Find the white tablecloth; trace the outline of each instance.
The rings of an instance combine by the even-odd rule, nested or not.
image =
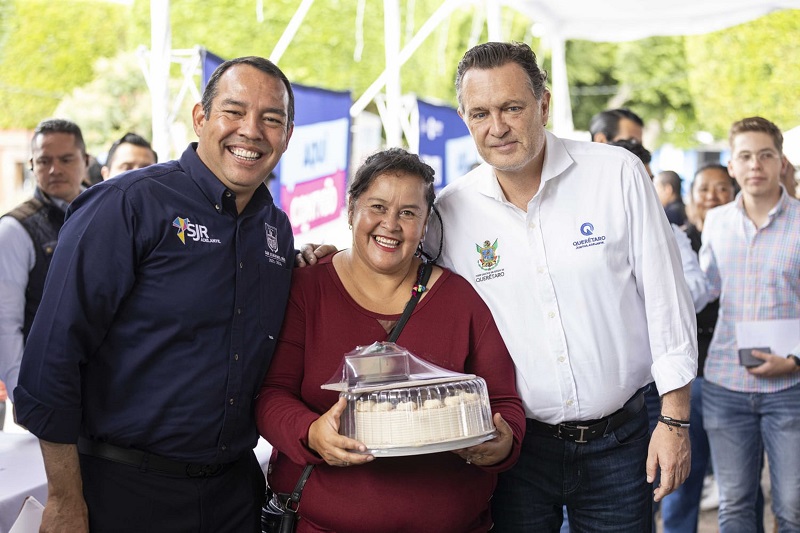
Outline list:
[[[26,497],[33,496],[44,505],[47,499],[47,490],[46,477],[38,439],[33,435],[26,433],[16,433],[0,432],[0,533],[7,533],[13,524],[17,517]]]

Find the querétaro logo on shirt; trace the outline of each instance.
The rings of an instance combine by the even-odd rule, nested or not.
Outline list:
[[[593,224],[589,222],[584,222],[579,229],[580,233],[586,238],[577,240],[572,243],[576,250],[598,245],[605,244],[606,235],[598,236],[594,236],[595,229]]]
[[[208,228],[204,225],[192,223],[189,218],[176,217],[171,225],[177,229],[177,235],[183,244],[186,244],[186,239],[188,238],[196,242],[221,244],[221,240],[209,236]]]
[[[485,240],[482,246],[477,244],[476,245],[476,251],[480,254],[479,265],[482,270],[491,270],[495,268],[499,262],[500,256],[496,253],[498,245],[498,239],[495,239],[493,244],[489,240]]]
[[[500,260],[500,256],[497,252],[499,239],[496,238],[493,243],[489,240],[485,240],[482,245],[476,244],[476,250],[479,254],[478,265],[484,272],[480,273],[475,276],[476,283],[478,283],[492,279],[504,277],[504,269],[494,270],[498,265]]]

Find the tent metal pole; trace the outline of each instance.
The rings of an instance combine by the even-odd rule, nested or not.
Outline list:
[[[270,61],[277,65],[286,50],[296,34],[306,15],[313,4],[314,0],[303,0],[288,24],[269,57]]]
[[[566,60],[565,55],[566,39],[561,35],[555,33],[550,35],[550,40],[552,48],[552,72],[553,76],[552,89],[553,96],[551,108],[553,132],[557,135],[570,135],[574,130],[571,105],[566,67]]]
[[[398,0],[384,0],[384,26],[386,83],[385,87],[386,99],[386,113],[384,119],[384,128],[386,136],[386,146],[391,147],[398,147],[402,145],[402,131],[400,125],[401,102],[400,71],[401,64],[399,60],[400,46],[400,13]]]
[[[399,53],[398,62],[401,67],[408,60],[424,41],[436,28],[439,24],[447,18],[455,9],[462,7],[467,3],[463,0],[445,0],[441,5],[422,26],[412,39]],[[351,117],[355,117],[366,108],[369,103],[373,100],[386,83],[386,70],[384,70],[351,107],[350,111]]]
[[[492,42],[500,42],[504,40],[501,25],[501,7],[499,1],[495,0],[485,0],[485,5],[486,19],[488,34],[488,40]]]
[[[154,0],[150,2],[151,40],[151,49],[149,67],[149,86],[151,94],[152,128],[152,146],[161,161],[169,160],[172,156],[171,151],[169,113],[169,73],[171,56],[170,0]]]

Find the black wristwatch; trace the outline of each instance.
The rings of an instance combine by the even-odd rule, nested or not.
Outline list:
[[[796,368],[796,372],[799,367],[800,369],[800,357],[794,354],[790,354],[786,357],[789,358],[790,358],[794,361]]]

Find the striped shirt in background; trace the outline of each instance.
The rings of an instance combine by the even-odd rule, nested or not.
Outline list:
[[[768,222],[758,230],[745,213],[741,192],[731,203],[710,210],[705,220],[699,259],[708,281],[711,298],[720,295],[720,308],[717,325],[708,353],[704,375],[706,380],[733,391],[767,393],[783,390],[800,383],[800,373],[768,378],[753,376],[739,363],[735,332],[735,322],[800,318],[800,202],[789,197],[783,189],[780,200],[770,212]],[[798,354],[799,344],[792,352]]]

